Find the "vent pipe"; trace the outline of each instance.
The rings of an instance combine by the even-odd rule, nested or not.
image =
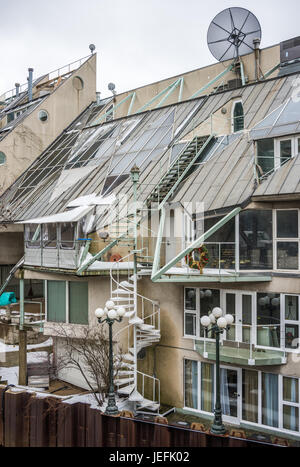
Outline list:
[[[29,75],[27,79],[28,79],[28,100],[29,102],[32,101],[32,94],[33,78],[33,68],[28,68]]]
[[[98,106],[100,103],[101,97],[100,99],[101,92],[96,92],[96,102]]]
[[[20,93],[20,83],[15,83],[16,93],[16,97],[19,97]]]
[[[260,44],[260,40],[261,39],[257,38],[253,40],[255,57],[255,80],[258,81],[259,81],[260,77],[259,75],[260,71],[260,50],[259,48]]]

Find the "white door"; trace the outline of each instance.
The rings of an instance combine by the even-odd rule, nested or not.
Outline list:
[[[220,390],[221,404],[223,420],[228,423],[239,424],[242,416],[242,368],[227,367],[221,366],[220,371]]]
[[[234,322],[224,336],[227,340],[250,344],[251,341],[254,342],[253,337],[254,328],[253,330],[254,308],[254,293],[248,292],[225,291],[223,295],[222,307],[226,314],[230,314],[234,316]]]

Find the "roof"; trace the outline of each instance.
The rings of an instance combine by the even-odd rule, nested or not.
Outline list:
[[[139,200],[144,202],[168,169],[178,143],[186,143],[210,117],[211,113],[219,110],[232,99],[242,99],[245,115],[245,131],[236,134],[218,138],[213,146],[200,165],[196,164],[191,175],[181,183],[171,202],[183,202],[193,201],[204,202],[206,212],[243,204],[253,194],[255,189],[253,145],[250,136],[250,130],[268,115],[287,101],[294,89],[293,84],[300,75],[293,75],[276,78],[251,84],[234,90],[226,91],[144,112],[97,125],[92,124],[104,105],[93,104],[72,123],[33,163],[2,197],[3,202],[12,213],[15,221],[52,215],[57,212],[63,212],[72,200],[87,195],[106,196],[111,193],[132,196],[132,183],[129,175],[131,167],[135,164],[140,167]],[[102,225],[101,217],[105,210],[99,209],[99,220]]]
[[[27,220],[16,222],[22,224],[38,224],[59,223],[72,222],[76,222],[84,217],[88,213],[93,210],[93,206],[82,206],[71,210],[47,216],[37,218],[25,219]]]

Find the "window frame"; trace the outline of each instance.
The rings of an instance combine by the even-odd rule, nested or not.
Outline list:
[[[79,282],[83,282],[87,283],[87,296],[88,300],[87,307],[87,324],[75,323],[71,323],[70,320],[70,282],[76,282],[78,281],[73,281],[63,280],[59,282],[64,282],[65,284],[65,321],[61,322],[57,324],[68,324],[74,326],[89,326],[89,281],[81,281]],[[48,282],[51,282],[51,280],[47,279],[45,281],[45,322],[55,324],[57,322],[53,321],[48,321]]]

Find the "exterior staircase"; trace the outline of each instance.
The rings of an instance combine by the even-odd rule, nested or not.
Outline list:
[[[158,203],[160,206],[168,200],[181,182],[190,172],[194,164],[202,161],[206,152],[216,140],[214,135],[209,136],[201,137],[196,137],[191,141],[187,143],[178,156],[172,163],[167,172],[153,190],[147,200],[147,204],[154,203]]]
[[[118,391],[119,395],[127,397],[128,401],[133,403],[134,407],[137,411],[146,410],[158,413],[160,405],[160,381],[155,377],[138,371],[137,366],[137,359],[138,355],[143,349],[151,346],[160,341],[160,309],[158,303],[143,296],[137,293],[137,275],[132,274],[132,270],[127,270],[127,277],[124,278],[124,273],[120,276],[118,272],[118,262],[116,262],[111,270],[111,294],[110,298],[115,304],[124,307],[126,311],[124,318],[128,320],[128,324],[119,331],[115,333],[114,340],[121,344],[122,350],[120,369],[117,377],[114,381]],[[145,270],[145,266],[141,265],[137,268]],[[126,257],[121,259],[126,262]]]

